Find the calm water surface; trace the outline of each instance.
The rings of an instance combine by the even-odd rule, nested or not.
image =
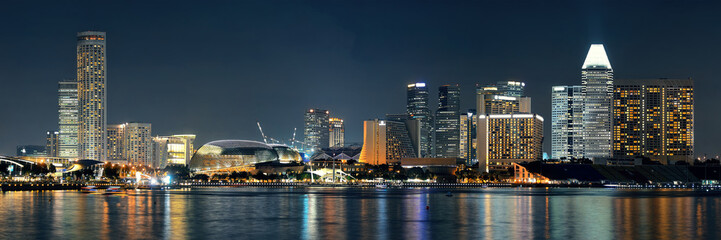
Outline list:
[[[509,188],[469,189],[368,189],[346,188],[211,188],[162,191],[130,191],[124,195],[107,195],[85,194],[74,191],[5,192],[0,195],[0,239],[305,239],[719,239],[721,226],[721,193],[686,190],[646,190]],[[445,196],[448,191],[454,192],[452,197]]]

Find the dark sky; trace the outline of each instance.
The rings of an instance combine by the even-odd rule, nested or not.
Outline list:
[[[550,152],[550,86],[580,84],[580,69],[590,43],[604,43],[617,78],[694,78],[696,86],[696,153],[714,155],[720,152],[718,91],[721,79],[714,73],[721,62],[721,6],[711,1],[535,1],[288,1],[165,1],[161,2],[129,1],[2,1],[0,10],[0,154],[14,155],[16,145],[43,144],[45,131],[57,128],[57,81],[75,78],[75,33],[86,30],[107,31],[108,81],[108,124],[132,121],[153,123],[153,135],[192,133],[198,134],[197,146],[216,139],[261,139],[255,122],[260,120],[267,135],[279,139],[290,139],[295,126],[301,136],[305,109],[313,107],[331,110],[331,115],[346,119],[346,142],[362,142],[362,121],[405,111],[405,88],[408,83],[424,81],[429,84],[434,105],[438,86],[449,83],[461,84],[463,109],[474,108],[474,85],[512,79],[527,82],[527,95],[533,98],[533,111],[545,117],[545,151]]]

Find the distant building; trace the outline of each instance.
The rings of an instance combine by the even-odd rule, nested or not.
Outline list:
[[[692,161],[694,150],[694,85],[692,79],[649,79],[645,80],[619,80],[615,82],[613,94],[613,154],[614,158],[644,156],[667,164],[671,164],[677,161]]]
[[[125,161],[123,145],[124,137],[124,130],[125,124],[115,124],[113,125],[108,125],[107,133],[106,134],[108,139],[107,142],[108,150],[107,148],[108,160],[115,162],[121,161]]]
[[[459,146],[460,144],[460,117],[460,91],[458,85],[444,85],[439,88],[439,105],[435,119],[435,155],[439,158],[454,158],[458,157],[460,150]]]
[[[477,119],[478,119],[476,114],[475,109],[469,109],[466,114],[461,114],[459,123],[460,127],[459,136],[459,155],[458,157],[465,160],[467,166],[474,165],[477,161],[476,152],[477,142],[476,133]]]
[[[592,44],[582,67],[582,91],[584,99],[583,114],[583,153],[585,158],[604,158],[611,157],[612,153],[612,123],[611,119],[612,109],[613,79],[613,71],[603,45],[601,44]]]
[[[147,165],[151,165],[153,149],[152,151],[151,123],[125,123],[123,129],[123,156],[129,163],[133,163]]]
[[[398,121],[378,120],[379,119],[364,121],[364,143],[360,155],[360,162],[376,165],[387,164],[399,164],[402,158],[413,158],[417,157],[414,149],[420,148],[420,142],[414,142],[418,146],[414,147],[414,143],[411,139],[406,123]],[[420,133],[420,125],[416,125],[415,131]],[[409,120],[416,122],[418,120]]]
[[[59,134],[58,139],[59,149],[58,156],[65,158],[78,158],[78,123],[79,119],[78,110],[78,83],[74,80],[67,80],[58,83],[58,116]]]
[[[414,119],[419,120],[421,128],[420,139],[421,142],[420,147],[420,152],[422,157],[432,156],[433,152],[433,121],[430,109],[429,108],[429,94],[425,83],[416,83],[407,85],[407,113],[410,119]]]
[[[46,151],[45,146],[35,145],[20,145],[22,146],[17,146],[16,151],[16,155],[20,157],[22,156],[35,157],[46,157]]]
[[[478,114],[501,114],[524,113],[531,113],[531,97],[523,97],[525,84],[526,83],[514,81],[501,81],[493,85],[485,86],[477,85],[476,94],[476,105]]]
[[[557,159],[565,158],[566,159],[579,159],[584,157],[583,150],[583,104],[584,100],[581,86],[554,86],[552,89],[552,116],[551,131],[552,137],[551,142],[552,148],[551,152],[552,158]]]
[[[329,118],[329,131],[330,129],[329,136],[330,141],[329,143],[329,147],[342,147],[344,144],[344,123],[343,119],[337,118]]]
[[[47,158],[48,157],[58,157],[59,149],[59,132],[57,131],[47,131],[46,134],[46,145],[45,149]]]
[[[330,128],[329,123],[329,111],[325,110],[317,109],[310,109],[305,112],[304,121],[304,130],[305,142],[306,146],[305,149],[313,151],[323,148],[327,148],[330,142],[329,131]]]
[[[193,143],[196,136],[191,134],[186,134],[182,135],[162,136],[153,137],[153,159],[151,163],[153,167],[163,168],[168,165],[187,165],[192,157],[194,149]]]
[[[106,32],[86,31],[77,34],[77,68],[79,119],[78,141],[79,147],[79,157],[83,159],[89,159],[101,161],[105,161],[107,157],[106,114],[107,116],[106,91],[106,36]]]
[[[477,137],[478,144],[477,151],[480,170],[486,172],[496,170],[504,170],[511,166],[511,163],[526,162],[542,160],[543,123],[543,119],[540,115],[534,114],[486,114],[478,116]]]

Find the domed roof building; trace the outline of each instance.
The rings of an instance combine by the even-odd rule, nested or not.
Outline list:
[[[189,165],[190,170],[194,172],[233,171],[245,171],[252,170],[256,164],[261,163],[279,161],[285,162],[300,161],[300,154],[296,151],[284,145],[276,145],[278,144],[269,145],[261,142],[245,140],[220,140],[207,143],[198,149],[191,159]]]

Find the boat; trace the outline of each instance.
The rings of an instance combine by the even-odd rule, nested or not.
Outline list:
[[[83,193],[93,193],[97,192],[97,190],[96,186],[92,185],[89,186],[81,187],[80,191]]]
[[[106,195],[117,194],[124,193],[124,191],[118,186],[111,186],[106,189],[104,194]]]
[[[375,185],[376,188],[380,188],[384,189],[388,187],[388,185],[384,184],[379,184]]]

